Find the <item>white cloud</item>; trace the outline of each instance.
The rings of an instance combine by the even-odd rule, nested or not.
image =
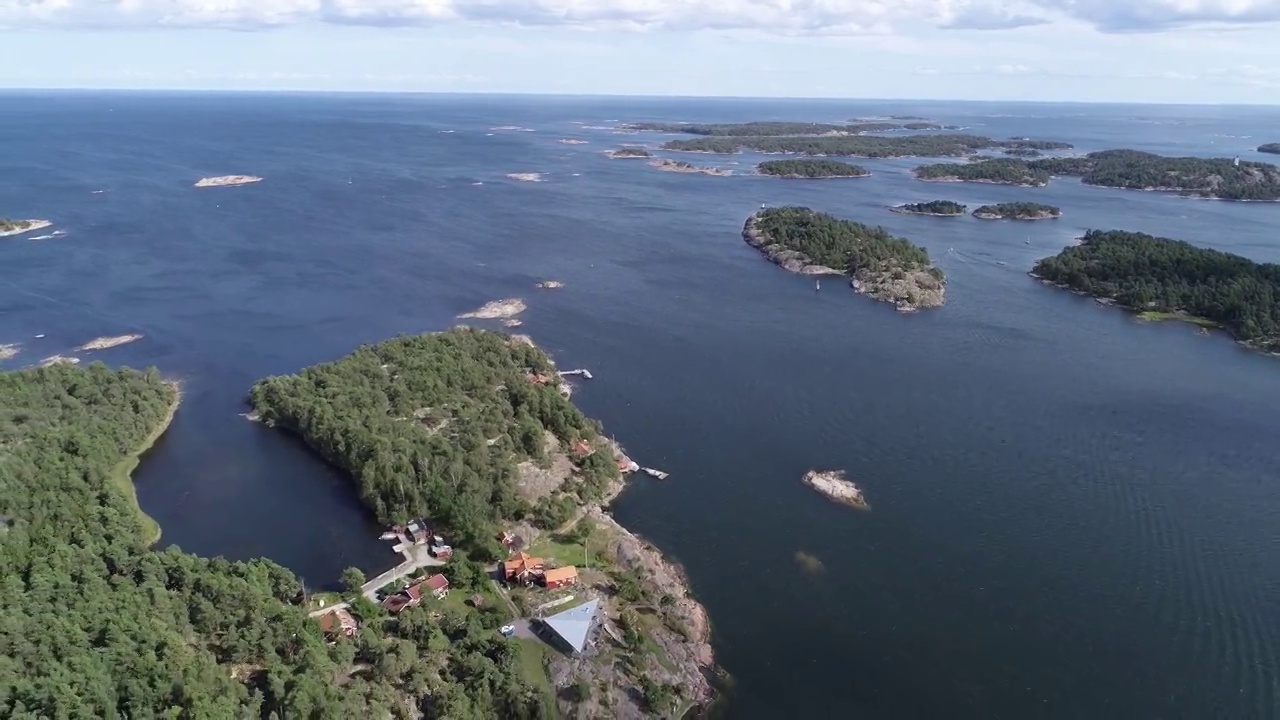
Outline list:
[[[1215,23],[1245,24],[1280,20],[1280,0],[0,0],[0,25],[16,27],[49,26],[94,27],[226,27],[247,29],[305,23],[377,25],[431,25],[460,22],[646,30],[756,30],[787,35],[845,35],[883,32],[912,25],[930,25],[944,28],[997,30],[1042,24],[1055,17],[1076,19],[1107,31],[1136,32]]]

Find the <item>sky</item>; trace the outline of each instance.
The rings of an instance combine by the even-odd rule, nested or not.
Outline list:
[[[1280,104],[1280,0],[0,0],[0,88],[96,88],[226,90],[390,91],[1074,101],[1108,102]]]

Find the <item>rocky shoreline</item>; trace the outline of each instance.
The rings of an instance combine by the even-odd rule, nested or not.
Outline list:
[[[965,212],[951,213],[945,213],[923,212],[904,209],[900,206],[890,206],[889,210],[894,213],[910,215],[936,217],[956,217],[963,216]]]
[[[1028,216],[1013,216],[996,213],[974,211],[972,214],[975,218],[986,220],[999,220],[1004,219],[1024,221],[1029,221],[1053,219],[1057,219],[1063,216],[1061,212],[1055,213],[1043,212]]]
[[[1008,181],[1004,181],[985,179],[968,179],[955,176],[943,176],[939,177],[926,178],[916,177],[917,180],[924,182],[949,183],[971,183],[1000,185],[1031,188],[1045,187],[1049,183],[1027,183]]]
[[[0,238],[20,235],[52,226],[52,221],[39,219],[28,219],[30,220],[10,221],[7,223],[16,226],[6,230],[0,230]]]
[[[753,214],[746,222],[742,233],[745,241],[764,255],[768,260],[791,272],[806,275],[836,275],[851,276],[851,286],[855,292],[894,305],[899,312],[913,312],[923,308],[941,307],[945,302],[945,283],[924,270],[889,268],[881,270],[859,269],[852,274],[814,263],[809,256],[776,243],[757,227],[758,214]]]
[[[682,161],[678,161],[667,159],[653,159],[648,164],[652,167],[669,172],[704,174],[714,176],[731,176],[733,171],[720,168],[711,167],[697,166]]]
[[[205,177],[199,180],[193,185],[196,187],[212,187],[235,186],[260,182],[264,179],[256,176],[242,175],[228,175],[226,176]]]
[[[803,483],[832,500],[838,503],[863,510],[869,510],[871,505],[866,501],[863,491],[854,483],[846,479],[844,470],[824,471],[810,470],[802,478]]]

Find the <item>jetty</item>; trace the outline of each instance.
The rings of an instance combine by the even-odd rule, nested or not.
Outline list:
[[[669,473],[657,469],[645,467],[641,467],[640,470],[645,473],[660,480],[664,480],[669,477]]]
[[[593,379],[593,374],[587,369],[581,368],[567,371],[560,371],[558,374],[562,377],[575,375],[583,377],[585,379],[589,380]]]
[[[422,568],[443,566],[452,554],[452,548],[443,543],[443,538],[435,534],[420,520],[416,520],[406,528],[395,528],[383,534],[381,538],[397,541],[392,549],[404,557],[403,562],[371,579],[361,586],[361,593],[371,601],[377,602],[376,592],[382,588],[408,576]]]

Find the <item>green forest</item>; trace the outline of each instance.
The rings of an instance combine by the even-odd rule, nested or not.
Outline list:
[[[629,130],[668,133],[679,133],[708,136],[727,137],[802,136],[813,136],[836,133],[853,134],[909,129],[923,130],[936,129],[942,127],[931,123],[854,122],[849,124],[836,124],[801,122],[758,121],[742,123],[691,124],[687,123],[628,123],[622,127]]]
[[[1280,154],[1280,142],[1275,143],[1268,143],[1261,145],[1257,148],[1257,152],[1275,154]]]
[[[1097,297],[1113,298],[1122,305],[1141,311],[1180,313],[1213,321],[1253,347],[1273,352],[1280,351],[1280,264],[1260,264],[1240,256],[1141,233],[1091,230],[1085,235],[1081,245],[1065,248],[1060,254],[1039,261],[1032,272],[1046,280],[1076,289]]]
[[[791,178],[824,178],[847,177],[862,177],[870,175],[870,171],[858,165],[829,159],[789,159],[765,161],[757,165],[756,169],[759,174]]]
[[[354,641],[327,646],[316,624],[299,606],[307,591],[291,572],[267,560],[236,562],[192,556],[174,548],[150,551],[128,492],[112,481],[113,472],[163,423],[177,397],[156,371],[114,370],[95,364],[83,368],[61,365],[0,375],[0,520],[0,605],[4,610],[0,627],[0,716],[8,718],[234,718],[344,720],[355,717],[546,718],[549,700],[521,677],[516,650],[486,626],[502,620],[446,613],[437,623],[420,608],[387,622],[375,606],[361,609],[364,626]]]
[[[1038,151],[1051,150],[1062,150],[1071,149],[1075,146],[1069,143],[1058,141],[1036,140],[1028,138],[1012,138],[1002,142],[1000,146],[1013,150],[1034,150]]]
[[[1159,190],[1179,192],[1202,197],[1236,200],[1280,200],[1280,168],[1266,163],[1239,161],[1223,158],[1169,157],[1134,150],[1118,149],[1090,153],[1082,157],[1037,159],[1028,163],[1033,169],[1061,176],[1080,176],[1085,184],[1126,189]]]
[[[909,203],[896,206],[892,209],[897,212],[909,214],[950,215],[961,215],[966,212],[967,206],[954,201],[944,200],[937,200],[919,203]]]
[[[461,328],[442,333],[398,338],[359,349],[342,359],[309,367],[294,375],[267,378],[252,386],[249,400],[263,421],[296,432],[327,461],[353,475],[364,502],[384,524],[402,524],[415,517],[427,516],[476,557],[493,554],[499,521],[527,516],[545,526],[561,523],[580,502],[596,499],[620,473],[610,453],[596,452],[582,460],[572,495],[560,494],[539,507],[529,507],[516,493],[516,463],[543,459],[545,435],[550,432],[566,447],[580,439],[600,443],[599,426],[584,416],[553,384],[539,385],[527,379],[530,372],[555,377],[554,367],[542,351],[498,333]]]
[[[1051,175],[1045,170],[1033,169],[1024,161],[1012,158],[997,158],[967,163],[943,163],[919,166],[914,169],[915,176],[922,180],[947,180],[954,179],[967,182],[987,182],[991,183],[1036,186],[1047,185]]]
[[[687,140],[673,140],[662,145],[666,150],[731,154],[745,148],[768,153],[788,153],[823,156],[890,157],[915,156],[962,156],[979,149],[993,146],[994,141],[978,135],[905,135],[889,137],[863,135],[845,136],[780,136],[710,137]]]
[[[973,215],[980,218],[991,219],[1041,219],[1061,216],[1061,209],[1057,207],[1039,203],[1021,201],[1023,202],[1008,202],[981,206],[974,210]]]
[[[894,236],[884,229],[842,219],[804,207],[791,206],[764,209],[755,215],[755,228],[771,241],[806,255],[816,264],[853,274],[860,270],[882,271],[887,268],[928,271],[941,280],[941,271],[932,267],[927,251],[905,239]]]
[[[1039,150],[1033,148],[1021,147],[1010,147],[1003,150],[1003,154],[1016,157],[1040,157],[1043,153]]]

